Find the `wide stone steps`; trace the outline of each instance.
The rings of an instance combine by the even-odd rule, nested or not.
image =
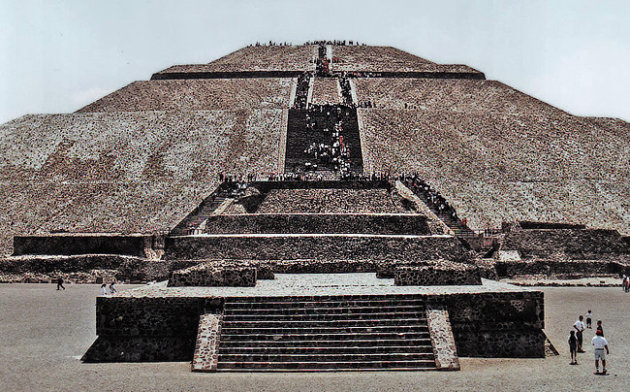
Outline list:
[[[420,350],[431,349],[431,339],[428,337],[397,335],[387,337],[378,335],[373,338],[369,336],[359,337],[353,338],[328,340],[324,339],[309,339],[309,337],[297,338],[289,340],[270,340],[266,341],[264,346],[260,346],[261,340],[229,340],[221,341],[221,346],[223,349],[236,350],[243,348],[258,347],[264,350],[273,348],[284,349],[309,347],[314,349],[325,348],[362,348],[395,347],[410,346]]]
[[[423,319],[417,318],[412,319],[406,318],[393,318],[389,319],[366,319],[360,320],[356,319],[338,320],[295,320],[255,321],[230,321],[230,328],[268,328],[272,329],[281,327],[286,328],[326,327],[367,327],[386,326],[411,325],[421,323]]]
[[[422,361],[424,360],[433,361],[433,353],[408,353],[335,353],[321,354],[317,353],[299,354],[252,353],[242,354],[219,354],[219,363],[224,362],[356,362],[393,361]]]
[[[381,318],[386,315],[392,316],[401,312],[407,312],[420,314],[418,305],[406,305],[404,306],[394,306],[386,308],[382,308],[358,306],[350,308],[346,307],[309,307],[299,308],[295,307],[279,308],[258,308],[230,309],[225,311],[224,316],[233,320],[250,318],[254,319],[264,319],[278,317],[282,318],[291,315],[307,316],[332,315],[344,316],[359,315],[370,315],[374,314]]]
[[[435,370],[435,363],[433,360],[419,360],[415,361],[360,361],[350,362],[346,361],[330,362],[318,362],[314,361],[304,362],[221,362],[218,363],[217,371],[245,371],[249,372],[256,371],[327,371],[351,371],[402,370],[414,371],[423,370]]]
[[[427,370],[436,368],[431,338],[427,322],[425,304],[419,297],[409,296],[355,296],[292,297],[269,297],[231,298],[225,302],[219,347],[217,371],[318,371],[377,370]]]
[[[314,313],[272,314],[232,314],[225,316],[225,319],[231,321],[269,321],[280,320],[284,321],[293,320],[317,320],[321,321],[332,320],[345,320],[354,319],[358,320],[371,319],[389,319],[418,318],[423,318],[424,314],[417,311],[412,311],[385,313],[381,312],[365,313],[335,313],[331,314],[323,313]]]
[[[301,327],[293,328],[272,327],[240,328],[231,327],[229,323],[225,323],[222,332],[222,337],[247,335],[264,336],[285,335],[296,336],[314,334],[330,335],[341,334],[384,333],[407,333],[411,332],[420,333],[427,331],[426,326],[412,325],[404,325],[384,326],[380,325],[374,326],[359,326],[355,327],[351,326],[343,327],[309,327],[306,329]]]
[[[395,309],[400,306],[416,306],[417,309],[424,309],[424,303],[417,299],[405,299],[403,295],[401,299],[394,298],[390,299],[354,298],[340,300],[332,299],[324,299],[320,300],[308,299],[298,299],[294,301],[287,299],[278,299],[268,302],[261,301],[253,299],[248,299],[236,302],[226,302],[225,314],[229,314],[239,309],[246,309],[250,310],[259,309],[272,309],[278,311],[282,311],[288,308],[309,309],[330,308],[345,308],[352,312],[356,308],[376,308]]]
[[[347,344],[339,344],[336,346],[323,346],[321,341],[318,342],[319,346],[304,346],[306,347],[294,346],[270,345],[263,347],[255,345],[249,346],[234,346],[230,347],[230,354],[282,354],[341,354],[339,353],[354,354],[399,353],[417,353],[419,349],[428,352],[432,349],[431,342],[427,340],[424,345],[420,344],[408,345],[384,345],[378,346],[371,345],[367,346],[348,346]],[[367,341],[371,344],[375,343],[372,341]]]

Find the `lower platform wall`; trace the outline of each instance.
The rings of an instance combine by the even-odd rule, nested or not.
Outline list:
[[[97,331],[98,338],[84,356],[84,361],[140,361],[167,360],[188,361],[192,359],[195,340],[200,316],[207,313],[223,313],[224,298],[184,297],[114,297],[97,297]],[[437,295],[422,296],[430,305],[447,308],[459,356],[482,357],[545,357],[544,320],[544,298],[542,292],[534,291],[517,292]]]
[[[402,260],[433,259],[447,259],[453,261],[466,261],[470,254],[457,238],[446,236],[431,236],[417,237],[395,236],[324,236],[312,235],[290,236],[235,236],[209,236],[171,237],[166,239],[165,252],[165,259],[202,259],[210,257],[232,259],[271,260],[287,260],[314,259],[323,261],[338,259],[398,259]]]
[[[445,296],[445,303],[449,312],[451,324],[459,356],[466,357],[507,357],[540,358],[545,356],[544,316],[544,294],[539,291],[527,291],[523,292],[483,293],[472,295],[460,294]]]
[[[539,275],[578,278],[579,277],[592,277],[612,275],[620,275],[630,273],[630,265],[627,261],[623,262],[602,260],[517,260],[513,261],[497,261],[494,265],[497,273],[499,277],[512,277],[526,275]]]
[[[163,237],[147,235],[125,235],[95,234],[91,235],[85,234],[80,235],[64,234],[53,234],[38,236],[14,236],[14,255],[64,255],[97,254],[126,255],[147,258],[160,258],[163,248]]]

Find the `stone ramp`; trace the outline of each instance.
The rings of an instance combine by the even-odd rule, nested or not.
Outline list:
[[[436,364],[426,317],[424,301],[412,297],[362,296],[322,296],[318,297],[251,297],[226,299],[224,318],[219,345],[217,371],[338,371],[361,370],[436,370]]]
[[[218,354],[217,356],[218,342],[221,330],[222,316],[218,314],[208,313],[200,316],[197,338],[192,364],[192,371],[203,372],[215,371],[217,368]]]

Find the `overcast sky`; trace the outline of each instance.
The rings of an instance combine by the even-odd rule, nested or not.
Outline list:
[[[106,1],[0,0],[0,124],[27,113],[51,113],[72,112],[92,101],[135,80],[147,80],[155,72],[174,64],[206,63],[250,43],[272,40],[299,43],[313,39],[350,39],[372,44],[393,46],[439,63],[462,63],[483,71],[488,79],[499,80],[538,98],[577,115],[610,116],[630,120],[630,1],[536,1],[532,0],[478,1],[467,0],[395,1],[390,0],[353,2],[331,1],[204,1],[131,1]]]

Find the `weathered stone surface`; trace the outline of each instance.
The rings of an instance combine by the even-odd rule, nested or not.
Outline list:
[[[332,260],[377,259],[424,260],[447,259],[455,261],[466,261],[469,257],[468,252],[456,238],[451,236],[412,236],[346,235],[324,234],[280,235],[206,235],[183,237],[171,237],[166,239],[165,256],[166,260],[179,259],[202,259],[212,257],[230,259],[275,260],[293,260],[306,259],[328,261]]]
[[[227,108],[240,109],[288,109],[293,79],[285,78],[258,78],[254,79],[212,79],[136,81],[116,91],[81,109],[77,112],[164,111],[171,110],[184,111],[207,110],[219,110]]]
[[[448,311],[445,307],[439,304],[427,304],[426,309],[427,324],[431,338],[432,345],[435,358],[436,368],[439,370],[458,370],[460,369],[456,346],[450,323]]]
[[[257,275],[257,270],[255,266],[236,263],[225,263],[207,262],[195,266],[173,272],[168,283],[170,287],[193,286],[209,286],[252,287],[256,285]]]
[[[222,314],[207,313],[200,316],[195,350],[192,362],[192,371],[214,371],[217,369],[218,357],[218,351],[222,322]]]
[[[270,191],[260,205],[256,213],[272,213],[276,214],[287,213],[327,213],[338,214],[359,213],[363,214],[370,213],[409,213],[398,196],[385,189],[274,189]]]
[[[464,94],[456,100],[469,102],[452,108],[441,106],[443,101],[428,95],[426,108],[408,109],[358,109],[364,170],[368,172],[416,173],[447,199],[471,229],[501,228],[502,222],[524,220],[579,224],[586,222],[593,227],[618,230],[626,235],[630,232],[630,217],[625,195],[630,194],[628,155],[630,127],[619,127],[612,130],[561,112],[555,115],[553,107],[545,111],[519,109],[527,114],[513,115],[499,108],[506,105],[498,98],[499,109],[478,111],[474,108],[488,106],[480,100],[470,101]],[[532,101],[532,108],[541,106]],[[569,135],[572,143],[565,143]]]
[[[296,233],[332,233],[363,234],[406,234],[411,235],[434,234],[441,234],[432,231],[425,216],[417,214],[311,214],[307,213],[299,214],[260,214],[221,215],[210,216],[206,222],[205,233],[212,234],[250,234],[283,233],[287,234]]]
[[[403,286],[406,285],[427,286],[442,285],[481,285],[481,279],[478,268],[475,266],[458,263],[441,263],[428,266],[405,266],[397,267],[394,274],[395,284]]]
[[[25,236],[14,236],[14,255],[64,255],[97,254],[125,255],[146,258],[156,253],[153,248],[156,242],[153,236],[140,234],[132,235],[98,234],[53,234],[49,235]]]
[[[218,183],[218,174],[222,171],[233,173],[278,172],[282,153],[283,109],[257,109],[253,110],[225,110],[182,112],[130,112],[45,115],[28,115],[0,125],[0,149],[3,153],[0,170],[0,254],[12,254],[12,236],[56,232],[123,233],[155,233],[171,229],[211,193]]]
[[[501,250],[517,250],[523,259],[543,259],[558,258],[582,260],[591,259],[599,259],[617,256],[630,256],[630,249],[618,232],[614,230],[586,229],[542,229],[518,230],[507,232]]]
[[[96,340],[81,359],[85,362],[156,362],[174,361],[179,362],[192,360],[195,344],[195,340],[194,336],[123,336],[98,336]]]

